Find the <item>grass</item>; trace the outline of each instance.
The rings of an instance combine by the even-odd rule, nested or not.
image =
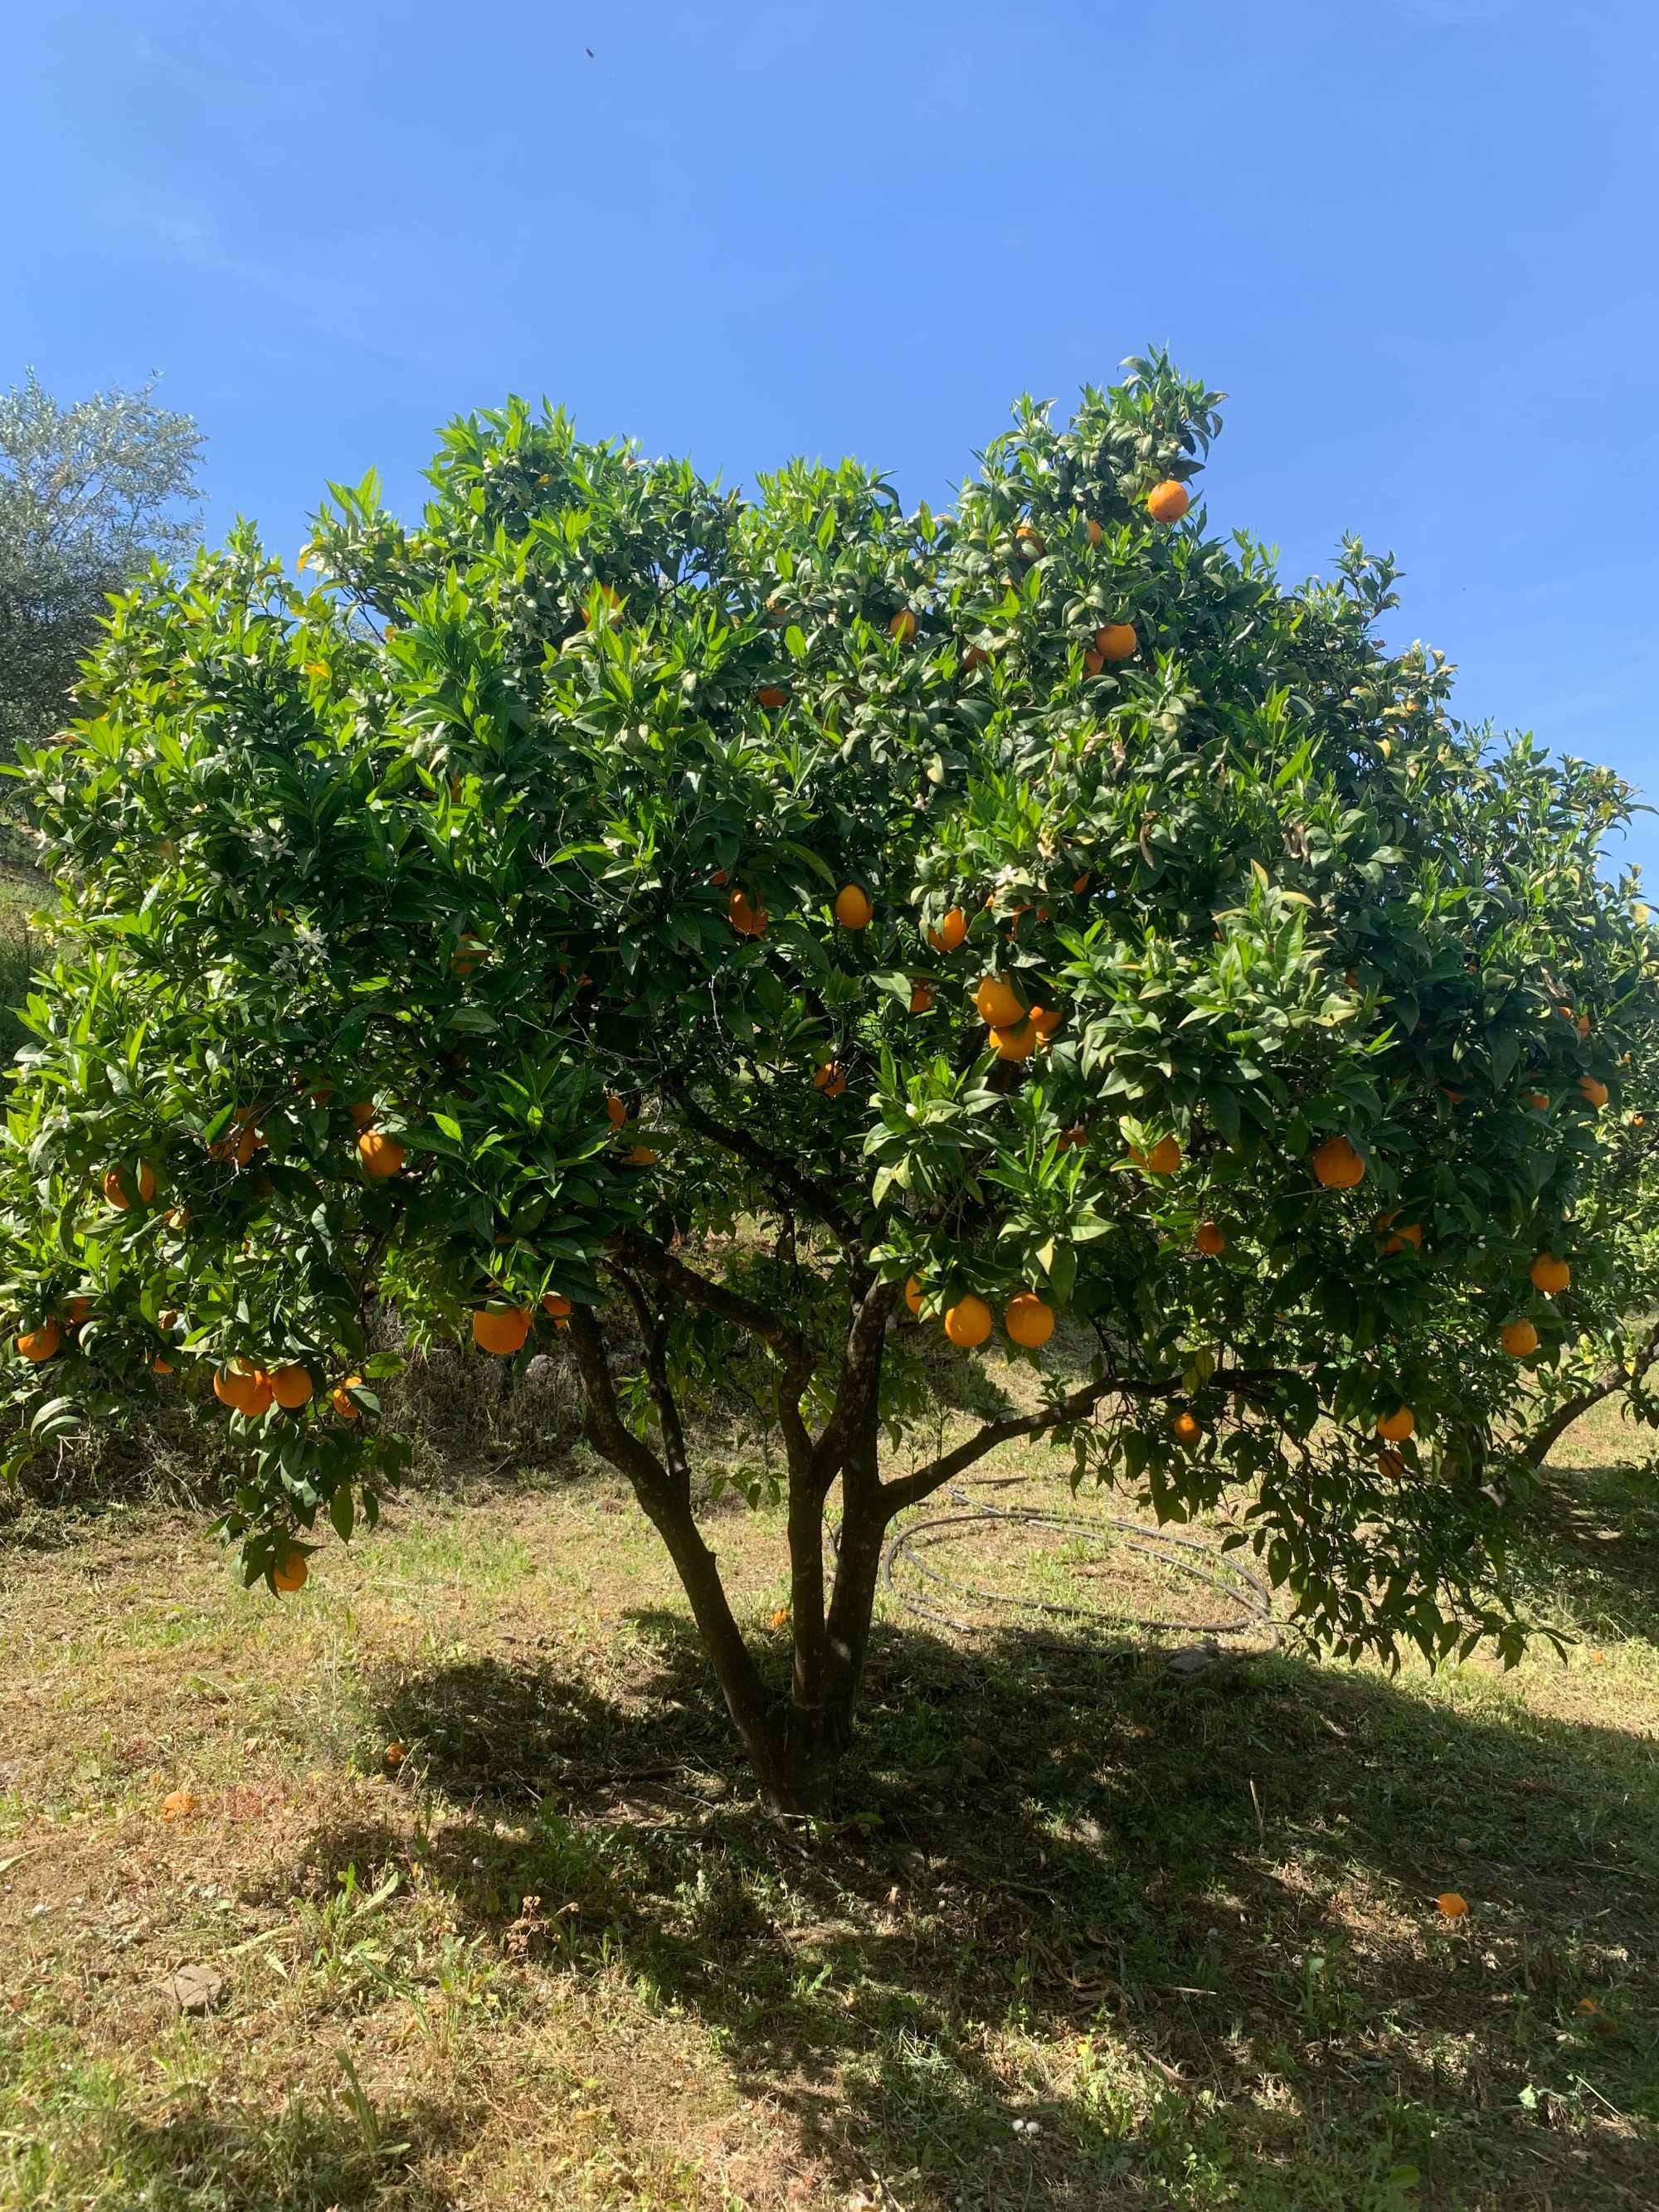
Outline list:
[[[46,901],[47,886],[27,869],[8,860],[0,847],[0,1064],[9,1060],[27,1036],[15,1014],[28,992],[31,967],[39,947],[33,944],[27,918]]]
[[[611,1478],[574,1462],[552,1480],[405,1498],[374,1539],[324,1551],[298,1600],[241,1592],[190,1515],[118,1504],[68,1522],[26,1509],[0,1538],[0,2208],[635,2208],[648,2212],[762,2212],[864,2204],[913,2212],[1131,2206],[1354,2212],[1659,2205],[1659,1515],[1619,1480],[1629,1436],[1605,1413],[1565,1441],[1551,1508],[1521,1531],[1517,1571],[1577,1641],[1566,1659],[1388,1676],[1260,1650],[1183,1683],[1152,1645],[1091,1643],[1064,1621],[995,1610],[968,1637],[890,1606],[872,1651],[865,1725],[833,1831],[785,1835],[753,1808],[656,1541]],[[708,1520],[746,1620],[763,1643],[785,1593],[777,1521],[722,1502]],[[1103,1547],[1060,1541],[1050,1560],[1021,1540],[1032,1587],[1062,1602],[1097,1586]],[[213,2010],[181,2014],[169,1977],[196,1962],[222,1978]],[[1018,1561],[992,1528],[982,1557],[991,1582],[1013,1589]],[[1443,1921],[1433,1899],[1454,1887],[1470,1900],[1468,1921]]]

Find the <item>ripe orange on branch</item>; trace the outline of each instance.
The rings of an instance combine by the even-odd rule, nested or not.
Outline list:
[[[1537,1350],[1540,1340],[1537,1329],[1530,1320],[1523,1316],[1511,1321],[1500,1331],[1500,1342],[1504,1352],[1516,1358],[1524,1358]]]
[[[938,928],[929,927],[927,933],[929,940],[935,949],[949,952],[958,949],[966,938],[968,928],[967,916],[960,906],[953,906],[945,912]]]
[[[968,1294],[946,1310],[944,1318],[945,1331],[950,1341],[962,1348],[975,1348],[988,1340],[992,1331],[993,1317],[989,1306],[976,1295]]]
[[[752,901],[748,894],[740,890],[732,890],[728,901],[727,912],[731,926],[740,935],[757,937],[763,933],[769,922],[769,915],[766,908]]]
[[[363,1133],[357,1140],[357,1150],[365,1171],[374,1180],[385,1180],[395,1176],[401,1170],[408,1157],[405,1147],[383,1133],[370,1130]]]
[[[1546,1250],[1539,1254],[1532,1262],[1528,1273],[1534,1288],[1545,1295],[1554,1296],[1566,1290],[1571,1284],[1571,1272],[1570,1264]]]
[[[1138,648],[1138,636],[1133,624],[1124,622],[1115,622],[1101,626],[1094,634],[1094,649],[1106,664],[1119,662],[1132,657]]]
[[[1001,975],[988,974],[981,978],[975,990],[975,1001],[981,1019],[993,1029],[1011,1029],[1025,1021],[1027,1010],[1011,984]]]
[[[1191,503],[1190,494],[1185,485],[1175,479],[1166,479],[1153,487],[1147,498],[1147,510],[1153,521],[1167,525],[1177,522],[1187,514]]]
[[[1402,1442],[1411,1437],[1415,1431],[1415,1418],[1410,1408],[1401,1406],[1376,1421],[1376,1434],[1389,1443]]]
[[[1055,1326],[1055,1311],[1036,1293],[1027,1291],[1016,1294],[1005,1310],[1005,1327],[1011,1340],[1025,1349],[1039,1349],[1050,1340]]]
[[[15,1338],[16,1349],[24,1359],[33,1364],[40,1364],[51,1359],[59,1350],[62,1341],[62,1328],[55,1317],[48,1317],[32,1330],[26,1330]]]
[[[1177,1137],[1168,1135],[1159,1140],[1146,1153],[1132,1147],[1129,1154],[1133,1164],[1146,1172],[1160,1176],[1173,1175],[1180,1167],[1182,1157],[1182,1146]]]
[[[313,1395],[313,1387],[310,1373],[305,1366],[297,1363],[290,1363],[276,1368],[270,1376],[270,1385],[276,1403],[285,1410],[295,1411],[307,1404]]]
[[[1312,1157],[1313,1172],[1320,1183],[1328,1188],[1345,1189],[1355,1187],[1364,1179],[1366,1169],[1364,1161],[1350,1140],[1342,1134],[1328,1139],[1317,1147]]]
[[[475,1344],[486,1352],[507,1357],[515,1353],[522,1347],[528,1335],[532,1319],[529,1309],[513,1307],[503,1309],[485,1308],[474,1310],[471,1320],[471,1332]]]
[[[874,908],[866,893],[858,884],[849,884],[839,891],[835,902],[836,918],[841,926],[853,932],[859,932],[869,926]]]

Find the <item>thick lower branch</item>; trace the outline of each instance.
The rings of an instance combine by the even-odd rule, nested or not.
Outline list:
[[[1562,1436],[1580,1418],[1601,1401],[1644,1378],[1659,1358],[1659,1326],[1657,1322],[1640,1346],[1631,1363],[1615,1362],[1605,1369],[1587,1389],[1565,1401],[1526,1437],[1522,1449],[1527,1462],[1534,1468],[1541,1467]]]

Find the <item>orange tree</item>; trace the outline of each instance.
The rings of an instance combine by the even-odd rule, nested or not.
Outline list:
[[[736,1729],[774,1801],[812,1803],[848,1736],[889,1524],[1005,1440],[1042,1435],[1176,1519],[1238,1491],[1238,1523],[1305,1631],[1347,1655],[1522,1636],[1500,1576],[1518,1377],[1554,1358],[1607,1256],[1576,1203],[1601,1112],[1653,1017],[1652,956],[1632,894],[1597,873],[1597,842],[1630,804],[1610,772],[1488,742],[1450,720],[1444,661],[1377,641],[1394,572],[1350,543],[1332,582],[1286,589],[1257,544],[1207,536],[1191,502],[1218,399],[1154,359],[1060,426],[1027,402],[950,515],[905,512],[879,475],[792,464],[744,498],[514,405],[448,432],[418,526],[337,488],[290,582],[244,530],[179,581],[158,574],[117,609],[82,690],[87,717],[26,768],[45,859],[64,891],[56,968],[33,1001],[1,1169],[21,1425],[36,1448],[154,1389],[212,1389],[246,1469],[225,1519],[250,1577],[295,1587],[321,1515],[348,1535],[398,1471],[364,1336],[371,1306],[394,1304],[416,1343],[465,1334],[502,1357],[565,1336],[597,1449],[624,1474],[674,1560]],[[787,1498],[792,1669],[776,1682],[734,1613],[696,1514],[694,1396],[711,1373],[744,1376],[764,1399]],[[1005,1339],[1033,1363],[1033,1406],[925,1447],[926,1365]]]

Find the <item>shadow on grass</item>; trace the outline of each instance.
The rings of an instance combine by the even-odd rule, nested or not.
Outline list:
[[[40,2183],[40,2194],[17,2197],[16,2203],[143,2206],[146,2212],[244,2212],[244,2207],[282,2207],[282,2212],[341,2212],[396,2203],[402,2212],[447,2212],[455,2201],[449,2192],[414,2179],[414,2170],[455,2140],[461,2130],[456,2115],[375,2107],[352,2082],[332,2099],[301,2098],[270,2110],[208,2101],[209,2092],[192,2085],[168,2097],[165,2118],[142,2116],[104,2069],[103,2082],[65,2081],[64,2092],[76,2100],[76,2124],[54,2133],[51,2167],[20,2178]]]
[[[1549,1471],[1541,1479],[1538,1494],[1520,1518],[1510,1545],[1512,1567],[1535,1603],[1557,1608],[1589,1636],[1634,1638],[1659,1642],[1659,1498],[1650,1491],[1633,1495],[1626,1468],[1612,1466]]]
[[[1006,2203],[1080,2209],[1106,2203],[1357,2207],[1626,2203],[1659,2164],[1651,1990],[1659,1984],[1659,1788],[1650,1748],[1622,1731],[1541,1719],[1490,1687],[1453,1704],[1292,1657],[1254,1658],[1181,1686],[1156,1662],[1104,1664],[1098,1651],[1039,1650],[1012,1633],[966,1652],[907,1626],[880,1632],[872,1654],[865,1729],[844,1772],[835,1826],[787,1832],[760,1816],[748,1796],[687,1623],[657,1612],[635,1617],[641,1671],[623,1703],[559,1668],[470,1659],[400,1684],[378,1709],[386,1730],[410,1744],[409,1777],[455,1808],[414,1852],[473,1932],[565,1966],[623,1966],[648,1999],[694,2011],[717,2033],[744,2087],[790,2113],[804,2148],[855,2179],[902,2170],[910,2212]],[[365,1868],[409,1853],[403,1829],[319,1834],[318,1863]],[[1433,1899],[1455,1887],[1471,1899],[1472,1922],[1441,1922]],[[1068,2053],[1060,2077],[1034,2057],[1023,2039]]]

